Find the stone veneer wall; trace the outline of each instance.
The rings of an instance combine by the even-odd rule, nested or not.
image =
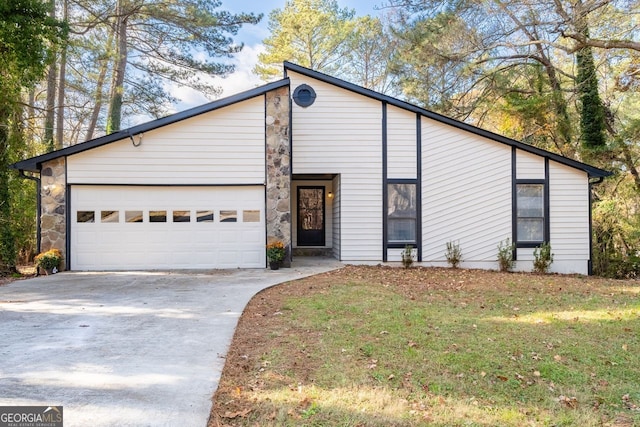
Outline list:
[[[290,92],[287,86],[266,93],[266,167],[267,176],[266,189],[267,193],[266,210],[267,243],[277,240],[283,241],[286,248],[286,256],[281,266],[291,267],[291,177],[289,132],[290,128]]]
[[[62,157],[43,164],[41,172],[41,216],[40,220],[41,232],[41,250],[42,252],[52,249],[59,249],[66,259],[66,169],[66,158]],[[65,260],[61,264],[61,270],[65,270]]]

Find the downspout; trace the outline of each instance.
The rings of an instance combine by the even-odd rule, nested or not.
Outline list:
[[[588,184],[589,192],[589,250],[588,273],[589,276],[593,275],[593,237],[592,214],[592,203],[593,205],[592,194],[593,194],[592,187],[599,184],[603,182],[604,177],[599,177],[594,181],[589,180]]]
[[[37,177],[31,176],[25,174],[24,170],[19,170],[20,177],[36,182],[37,193],[36,202],[37,215],[36,224],[36,249],[37,253],[41,253],[41,179]]]

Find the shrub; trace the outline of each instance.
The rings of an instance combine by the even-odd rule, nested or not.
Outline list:
[[[546,242],[539,247],[534,249],[533,256],[534,254],[533,268],[534,272],[538,273],[543,274],[548,272],[549,268],[553,261],[553,255],[551,251],[551,247],[550,243]]]
[[[403,266],[406,268],[410,268],[412,265],[414,261],[415,256],[414,251],[414,249],[412,245],[406,245],[404,249],[401,254]]]
[[[34,259],[36,266],[45,270],[46,271],[58,268],[60,263],[62,259],[62,253],[57,249],[52,249],[45,252],[38,254]]]
[[[604,277],[619,279],[636,279],[640,277],[640,257],[637,255],[631,255],[625,256],[616,251],[611,251],[611,253],[603,254],[594,251],[594,266],[593,270],[594,274]]]
[[[501,241],[498,246],[498,259],[499,271],[503,272],[507,272],[512,270],[515,263],[514,258],[514,254],[515,244],[511,243],[508,237],[505,242]]]
[[[462,261],[462,252],[460,247],[458,243],[453,243],[455,242],[451,241],[446,244],[447,251],[446,249],[445,256],[448,262],[452,268],[457,268]]]

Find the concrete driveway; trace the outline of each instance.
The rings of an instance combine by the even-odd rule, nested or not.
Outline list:
[[[340,263],[326,260],[279,271],[261,270],[230,270],[202,272],[66,273],[16,282],[0,288],[0,405],[63,405],[65,426],[205,426],[210,412],[212,395],[216,389],[237,321],[248,301],[259,291],[275,284],[338,268]]]

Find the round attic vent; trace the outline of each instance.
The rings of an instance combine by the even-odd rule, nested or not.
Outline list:
[[[313,88],[306,84],[302,84],[295,89],[293,95],[293,99],[296,104],[304,108],[309,106],[313,104],[316,98],[316,94]]]

